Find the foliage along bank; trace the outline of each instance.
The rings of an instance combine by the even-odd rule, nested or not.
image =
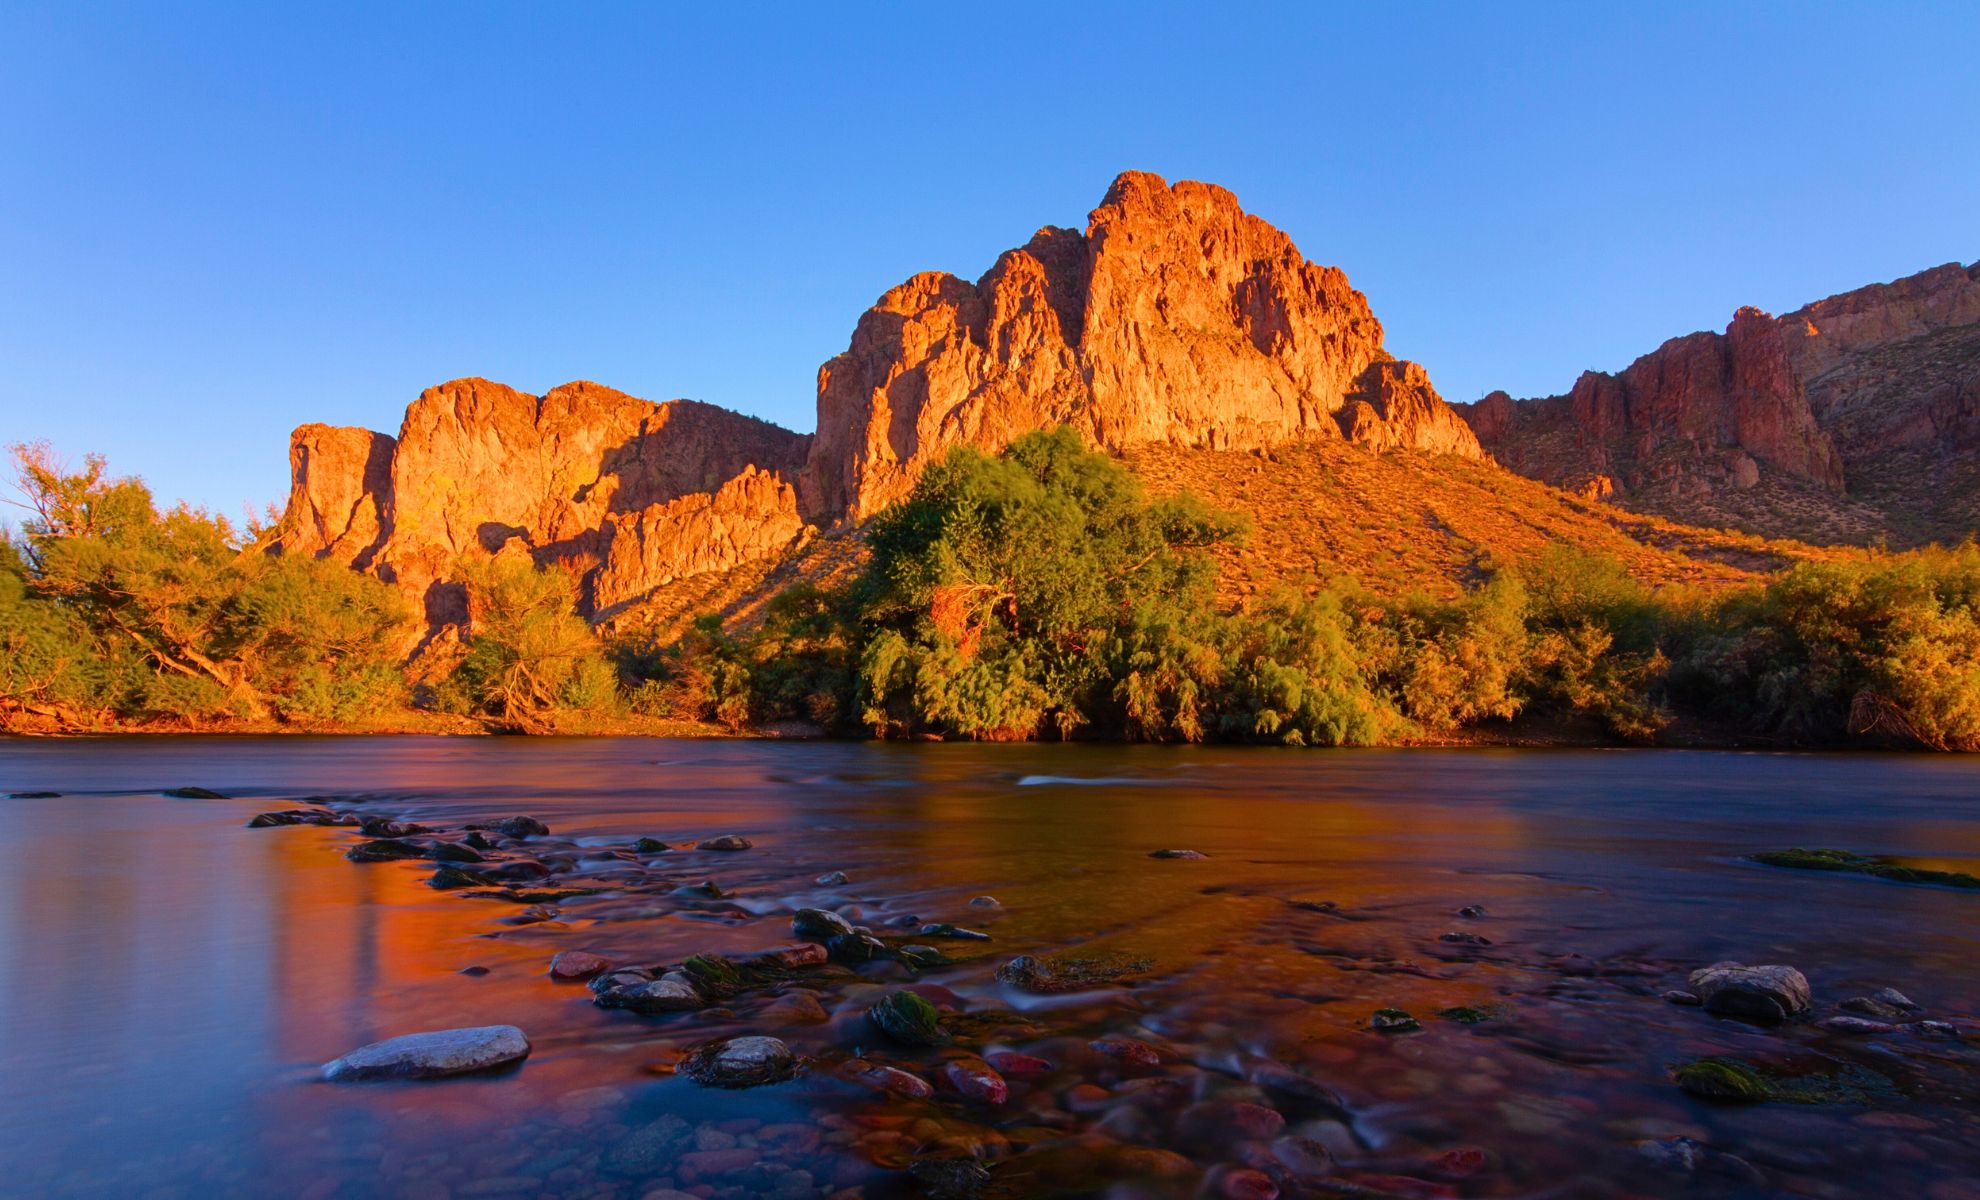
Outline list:
[[[868,527],[869,563],[851,584],[828,590],[799,586],[778,597],[760,626],[726,631],[711,617],[674,642],[601,641],[575,613],[576,582],[567,572],[503,558],[460,564],[472,616],[467,637],[444,654],[425,648],[406,608],[388,585],[325,562],[259,553],[261,533],[185,507],[159,512],[140,482],[108,478],[99,459],[68,473],[38,447],[15,450],[30,519],[0,547],[0,724],[108,728],[130,723],[364,728],[394,714],[446,713],[487,728],[529,732],[658,719],[711,722],[738,732],[789,721],[841,736],[1255,741],[1299,745],[1371,745],[1502,732],[1538,722],[1587,741],[1749,740],[1788,745],[1903,745],[1949,750],[1980,749],[1980,552],[1971,545],[1796,567],[1760,586],[1710,595],[1644,588],[1617,563],[1561,548],[1529,563],[1504,564],[1457,600],[1369,596],[1351,585],[1279,593],[1232,612],[1217,608],[1211,546],[1245,534],[1240,521],[1187,496],[1151,500],[1128,470],[1065,430],[1028,434],[997,455],[957,449]]]

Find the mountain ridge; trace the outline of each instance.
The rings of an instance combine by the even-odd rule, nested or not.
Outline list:
[[[1484,451],[1417,364],[1395,359],[1383,346],[1381,325],[1339,269],[1308,262],[1284,233],[1244,210],[1225,188],[1128,171],[1116,179],[1083,231],[1047,226],[972,283],[943,272],[918,273],[884,294],[859,320],[846,350],[819,368],[817,432],[802,435],[698,400],[646,401],[582,380],[536,396],[474,377],[431,387],[410,405],[397,435],[308,424],[291,435],[291,497],[273,548],[334,559],[389,580],[419,599],[432,626],[465,621],[465,594],[448,576],[460,556],[508,554],[570,565],[582,575],[588,615],[616,613],[681,578],[777,556],[808,529],[850,528],[906,494],[925,467],[955,445],[994,451],[1033,428],[1071,424],[1094,446],[1117,452],[1151,444],[1251,450],[1312,438],[1481,459]]]

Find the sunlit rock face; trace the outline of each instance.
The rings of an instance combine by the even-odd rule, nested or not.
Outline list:
[[[306,425],[292,437],[293,490],[276,549],[336,559],[400,584],[438,625],[466,618],[457,589],[444,586],[462,556],[527,552],[538,564],[563,563],[580,573],[588,614],[609,617],[674,581],[776,556],[810,528],[855,524],[905,495],[928,465],[959,444],[995,451],[1025,432],[1069,423],[1097,447],[1120,450],[1151,443],[1246,449],[1314,438],[1482,458],[1476,436],[1437,395],[1424,369],[1385,352],[1381,325],[1339,269],[1309,263],[1282,232],[1243,211],[1225,189],[1134,172],[1118,177],[1083,231],[1047,227],[973,283],[931,272],[894,288],[859,320],[848,349],[820,368],[815,438],[695,401],[649,402],[591,383],[571,383],[538,397],[484,379],[461,379],[427,390],[409,407],[398,436]]]
[[[1082,231],[1047,227],[1021,249],[1009,251],[975,284],[940,272],[917,275],[889,292],[860,319],[849,348],[819,371],[818,436],[799,488],[803,511],[810,520],[862,519],[904,495],[925,466],[956,444],[996,449],[1032,429],[1069,423],[1097,446],[1115,450],[1158,441],[1229,449],[1266,446],[1314,437],[1348,437],[1379,448],[1400,447],[1481,457],[1474,434],[1440,401],[1422,369],[1393,362],[1382,346],[1382,327],[1340,269],[1309,263],[1283,233],[1241,209],[1232,193],[1211,185],[1128,172],[1117,179]]]
[[[464,378],[427,390],[409,407],[398,438],[306,425],[291,438],[296,483],[280,535],[280,550],[336,558],[399,584],[414,596],[426,596],[460,558],[520,548],[541,564],[569,562],[618,602],[677,577],[684,562],[703,570],[721,569],[776,550],[796,535],[793,489],[775,484],[775,472],[795,476],[810,439],[694,400],[651,403],[592,383],[573,383],[536,397],[490,381]],[[613,555],[613,542],[620,529],[636,530],[639,550]],[[718,520],[688,518],[692,512],[716,513]],[[686,541],[670,547],[661,544],[670,535]],[[444,612],[428,611],[434,619],[458,619]]]
[[[1556,485],[1578,490],[1606,476],[1621,500],[1693,520],[1707,514],[1711,504],[1768,480],[1785,481],[1819,496],[1849,497],[1879,506],[1887,517],[1926,517],[1973,499],[1959,460],[1980,442],[1980,266],[1949,265],[1831,297],[1776,318],[1752,307],[1739,309],[1724,333],[1703,332],[1673,339],[1616,374],[1585,372],[1567,394],[1519,401],[1497,391],[1474,404],[1456,406],[1494,457],[1509,468]],[[1772,533],[1763,515],[1751,526]]]

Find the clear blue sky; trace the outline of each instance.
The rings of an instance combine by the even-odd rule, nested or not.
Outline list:
[[[1740,303],[1780,309],[1980,252],[1980,5],[1378,5],[1372,16],[1307,3],[1236,15],[1201,5],[752,5],[686,6],[39,4],[0,5],[0,442],[46,438],[71,455],[99,450],[158,490],[232,513],[285,495],[287,430],[310,419],[391,429],[423,386],[475,373],[533,391],[585,377],[654,399],[691,395],[809,430],[816,365],[844,347],[858,313],[894,282],[925,268],[975,276],[1041,224],[1078,224],[1123,168],[1219,182],[1369,294],[1395,353],[1424,362],[1447,398],[1563,391],[1583,367],[1617,368],[1672,334],[1722,326]]]

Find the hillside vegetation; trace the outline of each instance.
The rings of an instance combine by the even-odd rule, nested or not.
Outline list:
[[[0,719],[10,727],[372,727],[392,712],[523,732],[699,721],[738,732],[790,724],[839,735],[1252,741],[1327,746],[1500,735],[1534,720],[1579,736],[1645,743],[1677,735],[1804,745],[1875,744],[1970,750],[1980,746],[1980,549],[1842,554],[1632,518],[1481,467],[1308,446],[1268,455],[1148,453],[1124,466],[1063,429],[1023,436],[997,456],[958,447],[854,538],[825,537],[740,585],[721,611],[593,631],[576,615],[577,575],[512,555],[459,564],[471,620],[460,644],[404,658],[420,634],[388,585],[324,561],[264,552],[261,535],[186,507],[160,512],[140,482],[109,477],[99,459],[69,473],[33,447],[16,450],[31,519],[0,547]],[[703,604],[719,601],[722,581],[701,581]]]

